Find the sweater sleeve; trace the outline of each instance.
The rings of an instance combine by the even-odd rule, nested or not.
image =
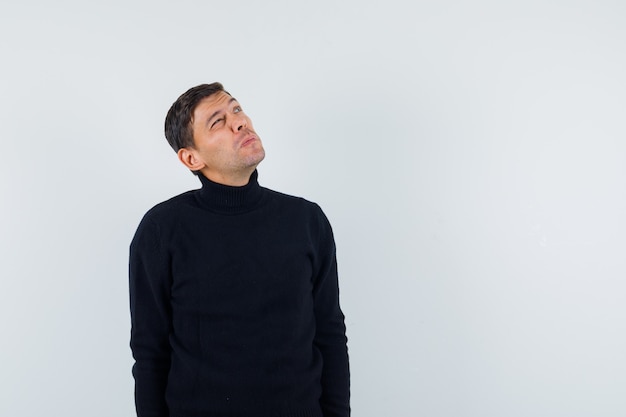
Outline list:
[[[324,417],[348,417],[350,413],[350,379],[345,322],[343,313],[340,306],[335,244],[331,227],[326,217],[320,209],[320,226],[318,238],[318,263],[313,290],[315,307],[316,327],[315,345],[321,352],[323,361],[322,380],[322,395],[320,401]]]
[[[171,330],[170,290],[171,282],[167,259],[161,248],[157,225],[145,216],[137,230],[130,247],[129,274],[130,307],[131,317],[131,347],[135,361],[133,368],[133,374],[135,381],[135,403],[138,417],[168,417],[169,413],[165,399],[165,392],[170,364],[170,350],[169,337]]]

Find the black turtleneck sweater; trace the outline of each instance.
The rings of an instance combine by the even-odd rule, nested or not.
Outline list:
[[[349,374],[344,319],[339,303],[335,248],[330,224],[318,206],[303,199],[282,194],[259,186],[256,171],[244,187],[229,187],[212,182],[201,175],[202,188],[182,194],[152,208],[141,221],[130,248],[130,268],[131,346],[135,362],[133,369],[137,413],[139,417],[349,417]]]

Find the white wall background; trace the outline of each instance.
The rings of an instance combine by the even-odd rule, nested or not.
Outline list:
[[[320,202],[334,225],[340,258],[342,300],[349,328],[354,416],[367,417],[394,416],[626,416],[626,3],[619,1],[402,1],[184,1],[100,2],[35,0],[0,4],[0,210],[0,416],[133,416],[127,284],[127,246],[143,213],[155,203],[200,185],[176,160],[161,133],[165,112],[180,93],[198,83],[220,81],[242,102],[269,153],[259,170],[262,185]]]

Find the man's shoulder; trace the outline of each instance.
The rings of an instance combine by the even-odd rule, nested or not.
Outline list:
[[[169,217],[172,213],[189,207],[193,207],[197,205],[196,200],[194,195],[198,190],[190,190],[177,195],[170,198],[155,205],[146,212],[145,217],[150,218],[159,218],[163,216]]]
[[[269,206],[274,213],[279,216],[285,216],[285,218],[298,219],[310,224],[318,224],[329,225],[328,218],[318,203],[300,196],[296,196],[280,192],[274,190],[266,189],[271,202]]]
[[[266,188],[263,189],[268,193],[269,199],[275,201],[276,203],[290,206],[294,208],[298,207],[304,209],[315,210],[313,211],[321,210],[318,204],[301,196],[297,196],[289,194]]]

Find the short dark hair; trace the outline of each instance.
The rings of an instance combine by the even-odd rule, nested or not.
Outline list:
[[[189,147],[194,147],[192,120],[195,109],[201,100],[205,98],[220,92],[224,92],[230,95],[218,81],[211,84],[202,84],[188,90],[179,97],[171,106],[166,116],[165,123],[165,135],[168,142],[175,152],[182,148]]]

